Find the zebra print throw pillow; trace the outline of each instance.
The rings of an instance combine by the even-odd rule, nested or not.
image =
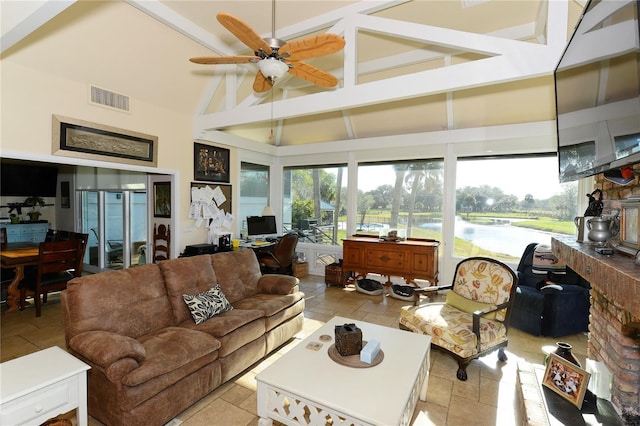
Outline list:
[[[223,293],[219,285],[215,285],[213,288],[197,295],[191,295],[183,294],[183,299],[187,305],[196,324],[199,324],[221,313],[234,309]]]

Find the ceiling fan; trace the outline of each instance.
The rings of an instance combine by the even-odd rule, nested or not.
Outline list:
[[[337,78],[331,74],[301,61],[303,60],[335,53],[344,47],[346,41],[341,37],[334,34],[324,34],[290,42],[285,42],[275,37],[275,5],[272,9],[272,37],[263,39],[249,25],[238,18],[226,13],[218,13],[217,18],[221,24],[254,52],[254,56],[207,56],[190,58],[191,62],[202,64],[228,64],[257,63],[260,70],[256,75],[253,85],[253,90],[258,93],[267,91],[272,88],[276,81],[288,72],[313,84],[324,87],[335,87],[338,82]]]

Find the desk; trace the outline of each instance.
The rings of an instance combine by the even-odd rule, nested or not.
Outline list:
[[[2,268],[15,268],[15,277],[8,287],[7,304],[9,307],[8,312],[13,312],[19,309],[19,294],[18,285],[24,276],[24,267],[30,265],[35,265],[38,263],[39,243],[21,242],[16,243],[8,243],[0,249],[0,259]]]
[[[276,243],[277,242],[271,242],[265,241],[263,242],[244,242],[240,243],[240,247],[246,248],[250,248],[255,250],[262,249],[270,249],[274,247]]]
[[[415,279],[429,280],[430,286],[436,286],[438,282],[438,248],[440,243],[434,240],[408,239],[404,241],[390,242],[371,237],[362,237],[354,236],[343,240],[343,271],[357,273],[355,278],[366,277],[367,273],[375,273],[387,276],[387,285],[391,285],[390,276],[402,276],[407,284],[417,286]]]

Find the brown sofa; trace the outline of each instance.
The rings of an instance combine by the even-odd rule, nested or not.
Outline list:
[[[261,275],[259,264],[252,249],[168,260],[155,264],[85,276],[71,281],[61,297],[66,344],[69,352],[92,366],[88,373],[88,411],[91,416],[108,425],[162,425],[216,388],[264,357],[294,336],[303,327],[304,295],[299,289],[297,278],[283,275]],[[196,295],[209,289],[217,283],[234,308],[196,325],[183,298],[183,294]]]

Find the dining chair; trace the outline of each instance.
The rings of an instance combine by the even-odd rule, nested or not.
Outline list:
[[[0,248],[5,249],[7,245],[8,241],[8,236],[6,227],[2,227],[1,229],[0,227]]]
[[[4,301],[7,296],[7,290],[10,284],[13,280],[15,276],[15,268],[0,268],[0,299]],[[0,228],[0,250],[6,249],[8,242],[7,230],[3,227],[4,228]]]
[[[83,259],[85,254],[89,236],[87,233],[80,233],[71,231],[48,229],[45,239],[45,242],[58,241],[66,241],[76,239],[81,241],[81,245],[80,249],[81,255]],[[82,266],[84,262],[80,263],[80,274],[82,271]]]
[[[67,231],[61,230],[54,233],[55,237],[50,241],[62,241],[77,240],[80,242],[79,251],[79,260],[75,276],[79,276],[82,274],[84,263],[84,257],[88,243],[89,234],[85,233],[80,233],[71,231]],[[42,294],[42,304],[47,302],[47,293]]]
[[[166,226],[162,224],[156,227],[156,224],[154,224],[153,243],[153,262],[155,263],[160,261],[169,259],[170,253],[169,255],[171,235],[170,226]]]
[[[41,307],[42,303],[41,296],[46,299],[46,293],[54,291],[61,291],[65,289],[68,281],[75,277],[80,275],[81,265],[82,259],[81,252],[82,241],[78,239],[63,241],[42,242],[39,246],[39,250],[37,267],[34,273],[26,274],[19,284],[20,292],[20,309],[24,310],[28,294],[33,294],[36,307],[36,317],[41,317]]]
[[[82,274],[84,262],[84,258],[86,250],[88,243],[89,237],[88,233],[69,232],[69,240],[77,240],[80,242],[79,251],[79,259],[77,271],[77,276],[80,276]]]

